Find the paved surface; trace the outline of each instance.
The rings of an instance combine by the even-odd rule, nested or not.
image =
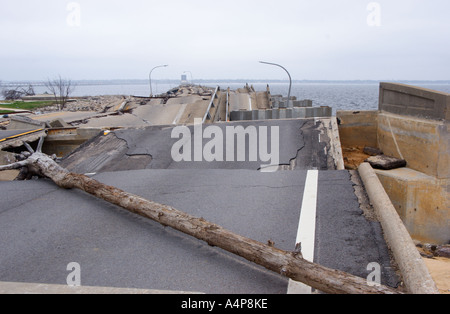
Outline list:
[[[32,130],[0,130],[0,140],[5,140],[11,137],[13,137],[21,135],[25,133],[32,132]]]
[[[15,147],[19,147],[23,145],[23,141],[28,141],[26,142],[31,143],[37,140],[42,136],[45,136],[45,130],[41,129],[36,130],[0,130],[0,149]]]
[[[168,228],[163,227],[78,191],[59,189],[47,180],[0,183],[0,238],[0,281],[64,284],[69,273],[66,268],[70,262],[81,264],[81,285],[129,288],[195,291],[210,293],[287,293],[288,280],[221,250]],[[171,169],[165,170],[146,170],[104,173],[96,176],[98,180],[155,201],[166,204],[221,225],[235,232],[262,242],[273,241],[281,249],[292,250],[295,246],[307,171],[286,171],[274,173],[263,173],[251,170]],[[389,258],[379,224],[367,221],[362,214],[347,171],[324,171],[319,173],[315,261],[326,266],[344,270],[365,278],[368,274],[366,267],[371,262],[381,263],[383,271],[383,283],[394,285],[397,281],[389,263]]]
[[[230,95],[230,112],[232,111],[249,110],[253,110],[253,107],[252,100],[249,93],[243,93],[231,92]]]
[[[101,287],[72,286],[64,285],[55,285],[32,283],[2,282],[0,282],[0,294],[12,295],[21,294],[49,294],[54,295],[77,294],[114,295],[128,295],[126,294],[136,295],[149,294],[154,295],[188,294],[202,294],[199,292],[171,291],[167,290],[151,290],[137,289],[123,288]]]
[[[75,112],[67,111],[57,111],[59,112],[55,112],[38,115],[30,115],[29,117],[37,121],[51,121],[57,119],[61,119],[65,121],[66,123],[70,123],[74,121],[82,120],[91,118],[99,115],[99,113],[94,111],[79,111]]]
[[[0,111],[15,112],[27,112],[28,110],[21,109],[17,109],[5,107],[2,107],[2,104],[0,104]],[[2,116],[4,115],[8,115],[6,114],[2,114]]]
[[[194,132],[193,126],[189,126],[191,137],[191,161],[175,162],[172,157],[172,149],[175,143],[179,142],[180,137],[172,139],[173,127],[151,127],[136,129],[130,129],[118,130],[105,136],[101,135],[88,143],[63,161],[62,165],[72,171],[80,173],[86,173],[122,170],[155,169],[244,169],[259,170],[263,166],[271,163],[261,159],[260,146],[258,146],[258,155],[256,161],[250,161],[248,138],[245,147],[245,161],[237,161],[238,141],[236,135],[234,143],[234,162],[228,160],[226,156],[228,138],[226,134],[226,128],[229,127],[246,129],[251,126],[256,128],[258,137],[262,134],[261,127],[268,127],[268,153],[272,150],[271,133],[272,127],[279,127],[279,165],[292,165],[293,169],[316,169],[323,170],[330,169],[329,162],[330,157],[329,152],[326,148],[329,142],[325,136],[321,135],[324,127],[313,119],[306,120],[279,120],[226,123],[215,124],[224,136],[223,141],[223,161],[195,161]],[[212,139],[203,139],[203,148]],[[203,131],[208,126],[204,124]]]
[[[189,123],[193,123],[194,118],[203,118],[209,103],[209,99],[203,101],[201,96],[191,96],[187,97],[170,99],[167,104],[156,104],[139,106],[130,113],[126,113],[123,115],[114,116],[114,115],[89,120],[83,127],[103,127],[107,126],[112,127],[142,127],[156,125],[167,125]],[[182,103],[176,103],[177,100]]]
[[[360,208],[349,172],[345,171],[330,171],[330,143],[323,123],[316,119],[255,121],[246,121],[214,124],[214,129],[224,135],[222,146],[224,161],[173,161],[172,148],[181,139],[172,137],[173,122],[185,121],[194,110],[175,98],[165,106],[142,106],[137,109],[139,116],[126,115],[151,124],[144,116],[152,117],[157,111],[164,116],[168,125],[117,130],[106,135],[102,134],[85,143],[74,153],[62,161],[62,166],[79,173],[91,173],[97,180],[154,201],[172,206],[195,216],[204,218],[242,235],[262,242],[273,241],[276,247],[293,251],[299,238],[308,238],[301,244],[305,251],[311,252],[313,261],[328,267],[342,270],[364,278],[368,277],[367,264],[375,262],[382,266],[382,284],[396,286],[398,280],[393,270],[379,223],[367,220]],[[21,182],[0,182],[0,282],[25,282],[64,285],[70,272],[66,270],[68,263],[77,262],[81,267],[81,285],[89,286],[187,291],[230,294],[241,293],[287,293],[292,285],[287,279],[224,251],[171,229],[132,214],[77,190],[62,190],[49,181],[43,179]],[[233,149],[237,160],[238,140],[228,146],[227,129],[255,128],[258,139],[258,152],[256,160],[250,160],[249,139],[245,140],[244,161],[226,161],[226,151]],[[290,170],[267,173],[256,171],[268,161],[262,159],[260,137],[264,128],[268,129],[267,154],[274,146],[270,136],[275,128],[279,128],[279,164]],[[192,135],[190,159],[195,160],[195,126],[184,127]],[[204,138],[201,148],[205,148],[212,139]],[[211,126],[203,124],[202,133]],[[310,182],[312,172],[317,180]],[[176,110],[164,110],[173,105]],[[205,101],[196,97],[193,101]],[[238,103],[245,104],[245,98]]]

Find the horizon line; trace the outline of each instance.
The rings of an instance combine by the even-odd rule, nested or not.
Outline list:
[[[371,79],[334,79],[330,80],[320,79],[293,79],[292,83],[330,83],[334,82],[349,83],[369,83],[392,82],[417,82],[450,83],[450,79],[446,80],[428,80],[406,79],[387,79],[383,80]],[[259,83],[289,83],[289,80],[285,79],[233,79],[201,79],[187,80],[188,84],[190,82],[225,82],[246,83],[250,83],[254,82]],[[148,84],[148,79],[122,79],[117,78],[113,79],[69,79],[74,82],[98,82],[96,83],[105,82],[140,82]],[[42,83],[47,81],[45,80],[0,80],[0,87],[3,83],[10,84],[16,84],[20,83],[24,84],[29,83]],[[181,82],[181,79],[155,79],[154,82]]]

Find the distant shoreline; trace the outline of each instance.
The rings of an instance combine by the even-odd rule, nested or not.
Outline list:
[[[418,84],[435,85],[450,85],[450,80],[293,80],[292,82],[296,84],[359,84],[363,85],[378,84],[381,82],[388,82],[408,84],[414,85]],[[244,84],[248,83],[265,84],[285,84],[290,82],[288,80],[240,79],[201,79],[192,81],[194,84],[199,85],[211,83],[221,83]],[[72,82],[79,86],[86,85],[148,85],[150,81],[143,79],[114,79],[110,80],[72,80]],[[5,87],[23,85],[30,85],[40,86],[44,85],[45,81],[33,80],[21,80],[19,81],[4,81],[0,83],[0,87]],[[153,80],[154,83],[161,84],[180,84],[180,79],[173,79],[165,80]]]

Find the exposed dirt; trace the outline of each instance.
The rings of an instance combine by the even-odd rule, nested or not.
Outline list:
[[[364,148],[358,147],[342,147],[343,154],[344,160],[345,168],[349,170],[354,170],[358,169],[359,165],[363,163],[367,158],[371,157],[370,155],[366,154],[363,152]]]
[[[424,258],[425,263],[429,269],[430,273],[436,284],[442,295],[443,294],[450,294],[450,258],[436,257],[431,259],[428,258]]]
[[[442,294],[450,294],[450,259],[449,257],[450,245],[437,245],[422,243],[415,241],[417,249],[422,256],[424,261],[428,268],[438,288]]]

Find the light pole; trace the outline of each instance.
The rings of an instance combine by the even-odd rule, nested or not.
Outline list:
[[[194,85],[193,80],[193,76],[191,71],[184,71],[184,73],[182,74],[189,73],[190,74],[191,80],[191,84]]]
[[[168,65],[159,65],[161,66],[157,66],[152,69],[149,74],[150,90],[150,97],[154,96],[153,95],[152,88],[152,82],[151,77],[152,73],[155,69],[164,67],[168,67]]]
[[[292,79],[290,74],[287,70],[287,69],[282,66],[278,64],[272,63],[261,61],[260,62],[260,63],[265,64],[276,66],[282,68],[284,70],[285,70],[289,77],[290,83],[288,95],[287,106],[288,109],[290,106],[290,99],[292,84]]]

